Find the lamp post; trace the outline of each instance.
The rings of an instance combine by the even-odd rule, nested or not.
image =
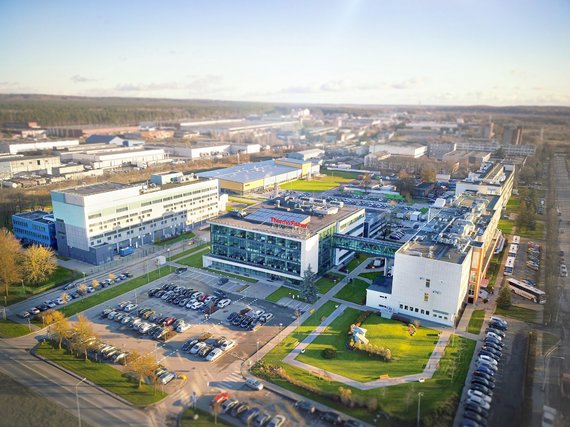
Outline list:
[[[422,395],[423,397],[423,392],[419,392],[418,395],[418,401],[417,418],[417,427],[421,426],[420,425],[420,417],[421,399]]]
[[[86,380],[86,377],[83,377],[75,386],[76,402],[77,410],[78,422],[78,426],[81,427],[81,418],[79,402],[78,393],[78,387],[82,382]]]
[[[256,363],[259,362],[259,353],[258,355],[259,349],[259,341],[256,341]]]
[[[22,278],[21,282],[24,295],[26,294],[26,292],[24,284],[24,280]]]
[[[167,261],[169,262],[168,266],[169,264],[169,273],[173,272],[171,270],[172,267],[170,263],[170,248],[168,248],[167,251]]]

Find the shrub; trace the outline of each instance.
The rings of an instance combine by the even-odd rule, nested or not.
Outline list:
[[[337,354],[337,353],[336,349],[332,348],[326,348],[321,351],[321,356],[325,359],[332,359],[336,358]]]

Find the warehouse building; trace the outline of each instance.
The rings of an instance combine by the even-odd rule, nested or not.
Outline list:
[[[16,154],[28,152],[47,151],[55,150],[79,145],[79,141],[75,139],[76,140],[58,140],[26,141],[21,141],[17,142],[13,141],[4,141],[0,142],[0,151],[5,153]]]
[[[242,164],[234,167],[198,173],[199,176],[209,178],[215,178],[219,179],[221,188],[228,193],[244,194],[263,191],[274,188],[275,184],[280,184],[320,173],[320,166],[309,161],[286,158],[284,159],[271,160],[253,163]]]
[[[164,150],[160,149],[147,150],[141,149],[122,147],[107,146],[106,148],[93,150],[73,151],[61,153],[61,160],[65,161],[83,164],[95,169],[107,169],[131,165],[136,166],[140,165],[145,166],[149,164],[155,164],[165,160],[166,156]]]
[[[261,206],[257,205],[239,212],[233,212],[209,221],[211,237],[211,253],[203,257],[203,266],[242,275],[280,281],[299,286],[309,266],[313,272],[320,274],[345,261],[353,252],[333,248],[333,234],[343,234],[360,237],[363,233],[365,212],[363,208],[350,208],[297,200],[285,197],[276,199],[273,203],[266,203]]]
[[[18,174],[27,174],[31,173],[48,174],[52,174],[52,169],[60,166],[61,165],[59,156],[35,156],[12,155],[8,156],[0,156],[0,178],[10,178]]]
[[[225,206],[220,206],[218,181],[214,179],[201,179],[192,174],[188,175],[175,174],[159,178],[151,177],[151,182],[161,181],[163,185],[141,183],[130,185],[108,182],[51,192],[54,216],[56,221],[56,235],[58,246],[58,252],[62,255],[98,265],[111,261],[123,248],[134,248],[178,235],[204,223],[208,219],[217,216],[220,210],[225,210]]]

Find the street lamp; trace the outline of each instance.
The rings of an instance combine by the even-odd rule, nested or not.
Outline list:
[[[423,392],[419,392],[418,395],[418,401],[417,418],[417,427],[421,426],[420,425],[420,413],[421,397],[423,396]]]
[[[256,341],[256,362],[259,362],[259,353],[258,355],[259,349],[259,341]]]
[[[77,410],[78,422],[78,426],[81,427],[81,418],[79,402],[78,393],[78,387],[82,382],[86,380],[86,377],[83,377],[75,386],[76,402]]]
[[[26,293],[24,285],[24,281],[22,278],[21,282],[24,295],[26,294]]]

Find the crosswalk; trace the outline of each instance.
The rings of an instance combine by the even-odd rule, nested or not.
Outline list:
[[[241,389],[244,385],[244,379],[239,371],[234,371],[228,375],[225,379],[218,381],[210,381],[208,386],[219,389],[220,391],[231,390],[237,390]]]

